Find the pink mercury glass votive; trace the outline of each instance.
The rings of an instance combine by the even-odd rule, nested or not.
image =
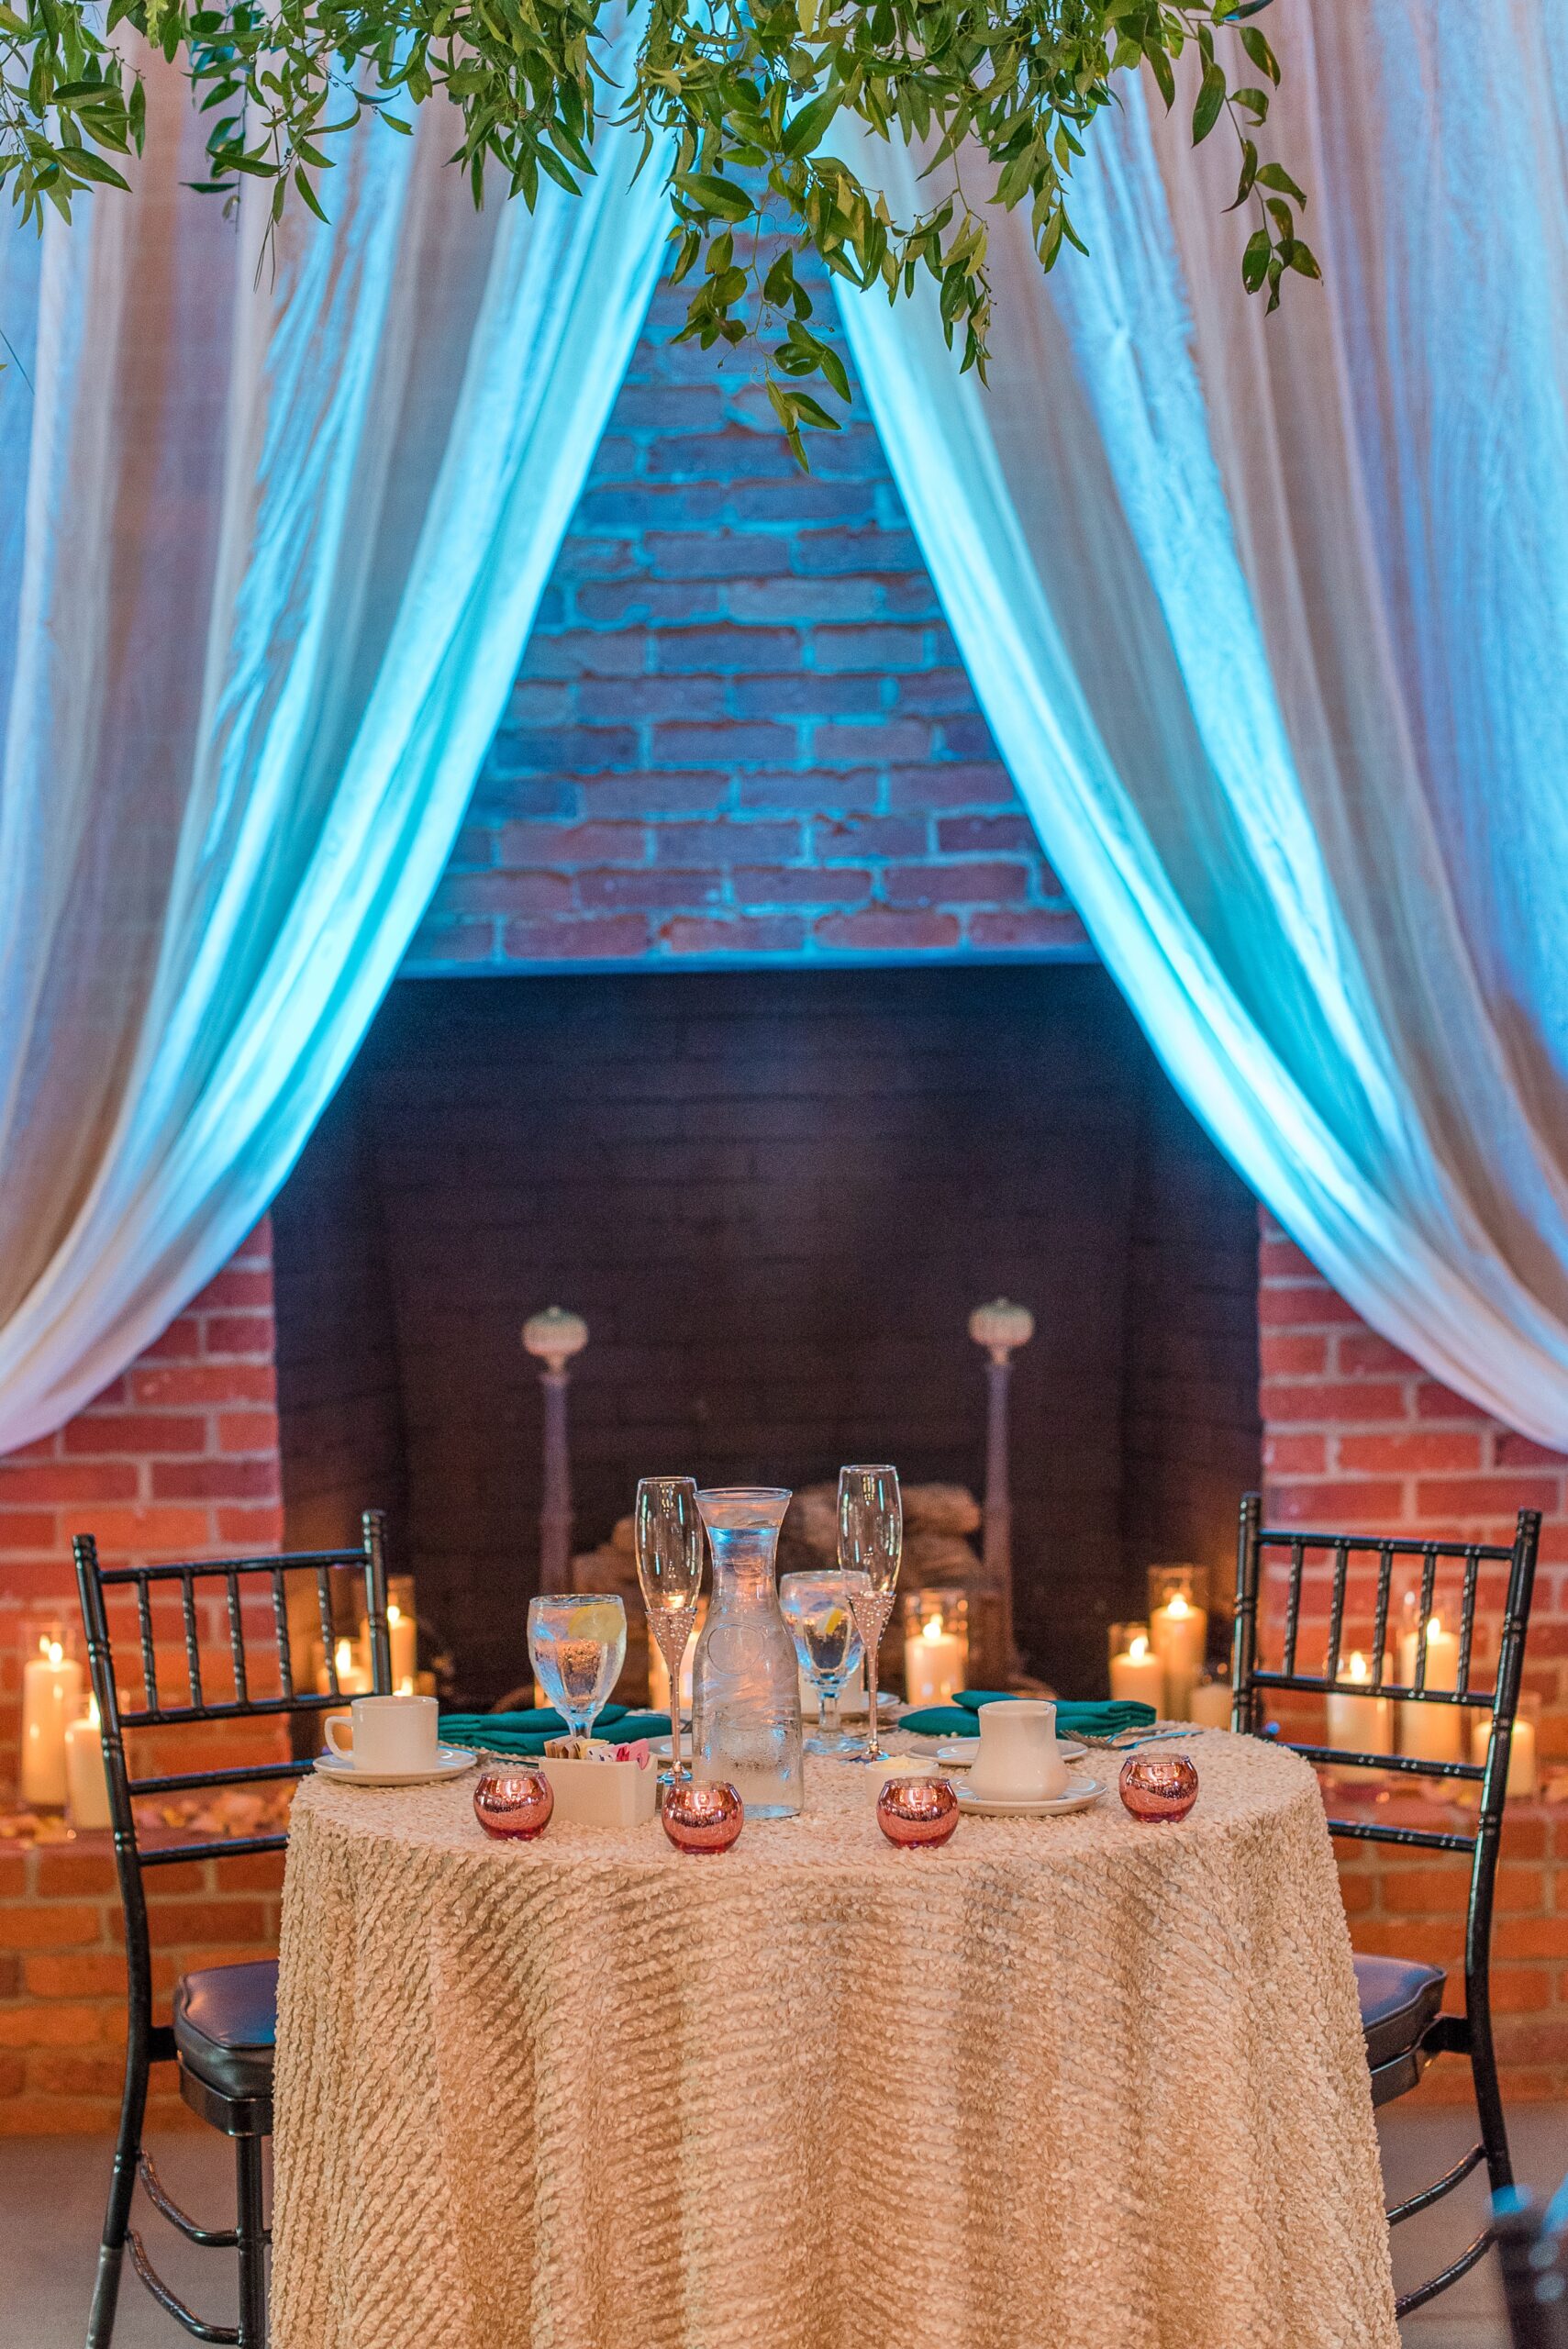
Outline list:
[[[879,1825],[889,1842],[901,1849],[938,1848],[951,1838],[959,1823],[960,1810],[956,1792],[947,1778],[927,1775],[888,1778],[877,1798],[876,1811]]]
[[[1195,1765],[1184,1756],[1134,1753],[1123,1765],[1119,1778],[1120,1798],[1129,1813],[1138,1821],[1180,1820],[1189,1813],[1197,1798],[1199,1781]]]
[[[744,1822],[744,1805],[737,1788],[727,1783],[682,1780],[665,1787],[661,1815],[667,1836],[677,1850],[690,1854],[727,1851],[738,1839]]]
[[[482,1765],[473,1798],[475,1814],[485,1832],[501,1839],[532,1840],[547,1827],[554,1808],[553,1789],[544,1773],[523,1761],[492,1757]]]

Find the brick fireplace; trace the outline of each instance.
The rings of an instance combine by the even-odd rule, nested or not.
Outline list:
[[[1505,1537],[1524,1501],[1548,1516],[1528,1680],[1542,1700],[1542,1758],[1568,1765],[1568,1464],[1488,1421],[1371,1333],[1275,1231],[1255,1211],[1171,1092],[1103,975],[988,740],[863,409],[800,480],[746,385],[665,340],[671,305],[661,295],[575,517],[457,852],[366,1050],[268,1222],[153,1347],[66,1429],[0,1464],[0,1785],[14,1778],[22,1628],[44,1600],[71,1609],[70,1534],[90,1527],[111,1562],[268,1545],[339,1537],[365,1501],[382,1502],[479,1696],[494,1692],[533,1558],[539,1400],[515,1336],[522,1313],[552,1300],[582,1308],[595,1331],[573,1398],[581,1544],[603,1538],[648,1447],[807,1479],[882,1428],[922,1474],[979,1481],[980,1379],[962,1314],[1004,1286],[1036,1307],[1040,1336],[1018,1362],[1016,1431],[1022,1627],[1033,1660],[1072,1687],[1098,1686],[1104,1625],[1162,1550],[1225,1563],[1235,1497],[1262,1459],[1271,1518]],[[23,1852],[0,1842],[0,2133],[108,2127],[117,2094],[120,1958],[108,1853],[90,1841]],[[1568,2092],[1568,1801],[1518,1806],[1500,1876],[1496,1989],[1510,2094]],[[272,1944],[278,1872],[255,1862],[161,1884],[159,1972]],[[1451,1959],[1462,1905],[1451,1871],[1382,1854],[1346,1859],[1345,1897],[1362,1946]],[[890,1209],[842,1139],[869,1097],[903,1190]],[[687,1273],[635,1300],[615,1242],[621,1187],[631,1269],[673,1259]],[[850,1275],[882,1261],[896,1268],[891,1344],[888,1301]],[[709,1079],[701,1133],[689,1072],[694,1043]],[[850,1197],[861,1219],[848,1252],[833,1217]],[[826,1234],[832,1291],[810,1288]],[[746,1108],[762,1100],[770,1132],[748,1136]]]
[[[971,1308],[1001,1292],[1028,1302],[1039,1325],[1012,1374],[1017,1632],[1032,1668],[1080,1687],[1104,1675],[1106,1624],[1141,1608],[1151,1557],[1226,1557],[1239,1491],[1258,1475],[1255,1207],[1173,1096],[1105,973],[1094,967],[921,968],[409,981],[394,989],[349,1080],[274,1208],[283,1479],[291,1542],[349,1539],[366,1492],[388,1496],[426,1615],[467,1702],[488,1703],[518,1682],[520,1628],[538,1556],[540,1393],[517,1334],[527,1314],[555,1301],[584,1315],[591,1336],[571,1386],[577,1550],[606,1541],[651,1464],[683,1465],[706,1482],[818,1483],[849,1456],[895,1457],[907,1480],[981,1486],[984,1432],[983,1358],[965,1332]]]

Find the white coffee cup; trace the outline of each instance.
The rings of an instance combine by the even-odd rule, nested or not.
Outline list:
[[[979,1711],[979,1749],[968,1781],[974,1795],[984,1800],[1050,1800],[1067,1792],[1071,1782],[1056,1740],[1054,1701],[1020,1698],[994,1701]]]
[[[354,1698],[348,1725],[340,1714],[330,1715],[326,1721],[326,1741],[334,1756],[350,1761],[356,1771],[388,1774],[434,1769],[438,1759],[438,1700],[432,1696],[401,1694]]]

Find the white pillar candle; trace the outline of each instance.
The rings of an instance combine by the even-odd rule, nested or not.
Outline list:
[[[906,1701],[913,1707],[949,1703],[956,1691],[967,1684],[967,1636],[962,1631],[949,1631],[940,1612],[930,1615],[917,1631],[906,1636],[905,1643],[906,1689]]]
[[[1111,1694],[1114,1700],[1146,1702],[1159,1714],[1163,1699],[1164,1669],[1161,1659],[1152,1653],[1149,1639],[1142,1632],[1134,1636],[1127,1652],[1109,1660]]]
[[[1385,1698],[1335,1692],[1327,1698],[1327,1742],[1331,1746],[1361,1753],[1391,1753],[1393,1750],[1392,1700]],[[1369,1683],[1373,1676],[1364,1653],[1356,1650],[1340,1670],[1339,1684],[1353,1687]]]
[[[1151,1618],[1150,1644],[1164,1671],[1163,1712],[1171,1720],[1187,1719],[1193,1688],[1202,1675],[1207,1644],[1207,1613],[1178,1590],[1165,1605],[1154,1609]]]
[[[391,1601],[386,1609],[389,1638],[392,1686],[397,1693],[414,1693],[417,1673],[417,1627],[414,1616],[406,1614],[395,1601]]]
[[[1462,1709],[1406,1701],[1399,1706],[1399,1742],[1401,1754],[1434,1761],[1457,1762],[1463,1760],[1465,1714]],[[1457,1635],[1442,1631],[1440,1619],[1435,1615],[1428,1620],[1425,1688],[1439,1691],[1457,1689],[1459,1645]],[[1418,1632],[1413,1628],[1401,1637],[1401,1684],[1415,1686]]]
[[[1516,1717],[1511,1737],[1506,1794],[1511,1797],[1533,1797],[1539,1789],[1535,1722],[1521,1714]],[[1487,1715],[1475,1720],[1472,1731],[1472,1762],[1480,1767],[1485,1765],[1491,1731],[1491,1718]]]
[[[46,1808],[63,1808],[67,1798],[65,1735],[68,1725],[80,1715],[83,1688],[81,1666],[64,1654],[60,1642],[39,1641],[40,1653],[25,1664],[23,1676],[21,1796],[24,1802]]]
[[[79,1832],[109,1828],[111,1821],[108,1788],[103,1755],[98,1709],[95,1698],[86,1716],[68,1723],[65,1732],[65,1763],[68,1807],[72,1827]]]
[[[1192,1691],[1188,1717],[1195,1725],[1229,1730],[1232,1720],[1232,1691],[1229,1683],[1218,1680],[1199,1683]]]

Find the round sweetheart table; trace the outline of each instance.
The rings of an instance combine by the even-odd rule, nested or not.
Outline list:
[[[1396,2349],[1386,2228],[1350,1950],[1320,1800],[1309,1767],[1290,1753],[1215,1731],[1192,1737],[1202,1792],[1185,1822],[1137,1825],[1115,1795],[1116,1756],[1093,1752],[1081,1768],[1110,1789],[1094,1809],[1033,1821],[966,1817],[944,1849],[895,1851],[879,1832],[862,1769],[808,1759],[804,1815],[748,1825],[728,1854],[679,1855],[656,1820],[622,1831],[552,1825],[532,1844],[492,1842],[474,1820],[472,1779],[388,1792],[306,1781],[295,1800],[285,1887],[277,2056],[272,2339],[278,2349]]]

